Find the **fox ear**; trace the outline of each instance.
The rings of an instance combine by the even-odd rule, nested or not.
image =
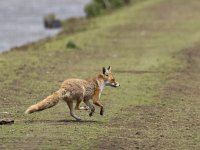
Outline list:
[[[111,72],[111,67],[110,65],[107,69],[107,70]]]
[[[106,71],[106,68],[104,66],[102,69],[103,74],[105,75]]]

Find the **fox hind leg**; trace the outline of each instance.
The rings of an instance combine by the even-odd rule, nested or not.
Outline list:
[[[78,121],[82,120],[81,119],[80,117],[75,114],[73,106],[73,101],[66,101],[67,104],[70,110],[70,115]]]
[[[77,102],[75,108],[77,110],[88,110],[90,108],[87,106],[80,107],[80,105],[82,101],[82,99],[81,99],[77,100]]]

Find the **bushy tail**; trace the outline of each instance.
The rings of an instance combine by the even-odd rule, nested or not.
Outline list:
[[[41,111],[45,109],[50,108],[54,106],[59,102],[60,98],[60,91],[58,91],[49,96],[45,99],[41,101],[36,104],[29,107],[25,112],[25,114],[29,114],[37,111]]]

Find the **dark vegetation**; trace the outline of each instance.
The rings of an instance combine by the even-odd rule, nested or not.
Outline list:
[[[100,15],[104,13],[112,10],[129,4],[131,0],[91,0],[93,1],[89,3],[85,8],[85,10],[87,17],[92,17]]]
[[[78,48],[76,44],[74,44],[76,43],[72,41],[68,41],[66,45],[67,48],[72,48],[73,49]]]

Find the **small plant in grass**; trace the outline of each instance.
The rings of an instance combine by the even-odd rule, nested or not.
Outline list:
[[[74,49],[78,48],[76,44],[72,41],[68,41],[68,43],[66,45],[67,48],[71,48]]]

